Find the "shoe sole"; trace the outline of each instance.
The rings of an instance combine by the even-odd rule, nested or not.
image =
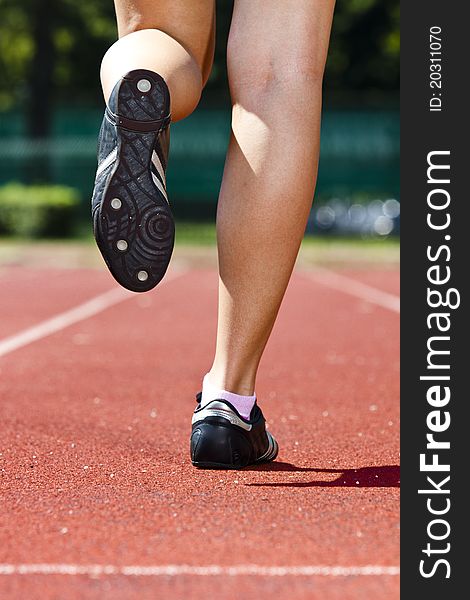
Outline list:
[[[116,159],[103,191],[102,197],[93,216],[94,233],[97,244],[109,269],[114,277],[123,287],[136,292],[145,292],[156,286],[165,274],[173,251],[175,230],[173,217],[167,201],[155,182],[151,167],[152,156],[158,131],[143,132],[124,128],[118,125]],[[150,81],[151,87],[146,93],[146,107],[148,111],[149,100],[157,116],[164,112],[163,100],[165,93],[162,82],[149,71],[136,70],[121,79],[117,93],[117,114],[122,118],[136,120],[131,107],[142,100],[144,94],[136,87],[140,80]]]

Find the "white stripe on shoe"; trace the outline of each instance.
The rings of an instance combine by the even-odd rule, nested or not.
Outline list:
[[[277,452],[277,443],[273,436],[271,435],[269,431],[266,431],[268,439],[268,447],[265,453],[257,459],[257,463],[258,462],[266,460],[271,460],[271,459]]]
[[[220,417],[225,419],[234,425],[242,428],[247,431],[251,431],[253,425],[245,422],[237,415],[225,404],[223,402],[211,401],[209,404],[193,413],[192,422],[193,425],[203,420],[208,417]]]
[[[154,183],[160,192],[161,192],[165,199],[168,204],[169,204],[169,202],[166,191],[157,175],[155,175],[152,171],[152,178]]]
[[[110,152],[106,158],[102,160],[98,166],[97,172],[96,173],[96,177],[97,177],[108,167],[116,160],[117,154],[117,146],[116,148]]]
[[[166,179],[164,170],[158,155],[155,150],[154,150],[152,154],[152,162],[154,165],[160,176],[160,178],[164,186],[166,187]]]

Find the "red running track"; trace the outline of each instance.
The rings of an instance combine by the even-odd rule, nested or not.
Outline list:
[[[308,273],[294,275],[261,367],[257,393],[282,450],[275,464],[235,472],[194,470],[188,456],[190,417],[202,376],[209,367],[214,344],[217,279],[213,271],[190,271],[167,282],[150,294],[132,296],[91,317],[0,357],[1,437],[0,598],[17,599],[135,599],[216,597],[221,600],[275,593],[278,599],[349,600],[398,600],[399,523],[398,314],[394,310],[320,282]],[[92,270],[36,271],[19,268],[1,271],[0,347],[3,339],[113,288],[107,273]],[[392,295],[399,293],[396,271],[342,273]],[[88,565],[112,566],[107,573]],[[369,565],[375,574],[365,574]],[[36,568],[37,573],[19,573]]]

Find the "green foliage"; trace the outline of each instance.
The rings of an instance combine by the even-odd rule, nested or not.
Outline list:
[[[117,37],[113,0],[20,0],[0,0],[0,74],[0,111],[7,110],[19,104],[23,107],[27,107],[31,100],[35,64],[34,57],[38,55],[39,47],[51,44],[52,50],[47,58],[52,67],[52,87],[54,104],[65,100],[80,103],[96,103],[100,97],[99,80],[99,65],[101,58],[108,47]]]
[[[399,21],[400,9],[398,0],[350,0],[346,2],[337,2],[333,24],[329,54],[325,78],[325,89],[342,92],[359,91],[371,93],[378,92],[397,92],[399,88],[399,62],[400,42]]]
[[[74,189],[69,187],[56,185],[38,185],[28,186],[17,183],[10,183],[0,188],[0,234],[15,235],[23,237],[64,237],[70,234],[73,228],[75,212],[80,200],[78,192]]]
[[[24,83],[26,71],[32,59],[34,52],[34,44],[29,25],[29,18],[24,6],[5,0],[0,0],[0,13],[2,17],[0,21],[0,74],[0,111],[10,109],[15,101],[25,95]]]

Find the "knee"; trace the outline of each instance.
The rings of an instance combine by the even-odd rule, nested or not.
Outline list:
[[[233,103],[260,105],[261,99],[274,96],[280,99],[288,98],[290,103],[295,103],[297,98],[305,98],[312,94],[321,93],[324,70],[324,60],[302,52],[287,53],[284,55],[277,50],[269,51],[262,54],[257,54],[251,50],[244,50],[233,40],[228,47],[228,72],[230,88]]]
[[[241,66],[232,67],[229,71],[230,90],[233,103],[239,103],[257,105],[262,108],[259,104],[263,98],[278,98],[280,103],[287,100],[292,107],[300,99],[306,100],[311,95],[321,93],[323,74],[323,70],[318,69],[314,66],[300,62],[288,64],[277,64],[271,61],[266,61],[253,66]]]

